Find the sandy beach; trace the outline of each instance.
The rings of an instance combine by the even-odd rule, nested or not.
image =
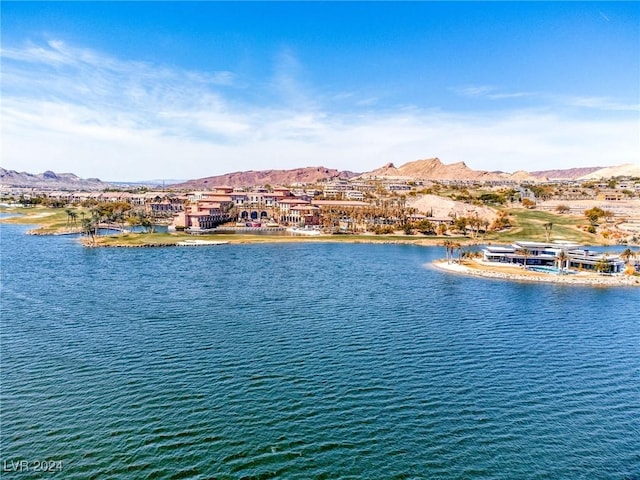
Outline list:
[[[531,271],[518,267],[510,266],[495,266],[476,260],[466,260],[461,264],[444,260],[437,260],[431,264],[437,269],[458,274],[505,280],[532,282],[555,283],[578,285],[605,286],[633,286],[640,287],[640,277],[627,275],[604,276],[596,273],[584,272],[578,272],[574,274],[566,275],[551,274]]]

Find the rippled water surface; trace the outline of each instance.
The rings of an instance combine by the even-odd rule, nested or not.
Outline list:
[[[511,283],[451,275],[430,269],[429,262],[444,255],[442,249],[394,245],[333,244],[233,245],[183,249],[85,249],[70,238],[25,236],[23,227],[2,225],[1,408],[1,478],[33,478],[18,469],[42,460],[62,462],[38,478],[225,479],[247,478],[320,479],[640,479],[640,299],[637,289]]]

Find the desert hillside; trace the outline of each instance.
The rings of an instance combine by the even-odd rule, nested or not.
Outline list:
[[[354,172],[340,171],[323,167],[308,167],[288,170],[270,170],[237,172],[192,180],[180,184],[172,185],[172,188],[185,189],[205,189],[218,186],[241,187],[260,185],[290,185],[298,183],[314,183],[325,179],[338,178],[349,178],[355,176]]]
[[[541,180],[574,180],[591,173],[602,168],[603,167],[580,167],[582,168],[561,169],[557,169],[531,172],[531,175],[540,179]]]
[[[246,187],[265,185],[288,185],[313,183],[338,178],[348,179],[357,178],[365,180],[380,179],[449,181],[496,182],[543,182],[549,180],[594,180],[622,176],[640,177],[640,164],[626,164],[607,168],[589,167],[528,172],[522,170],[511,173],[474,170],[470,168],[463,162],[445,164],[438,158],[411,161],[398,167],[389,163],[377,169],[362,174],[323,167],[310,167],[281,170],[240,171],[221,175],[205,177],[171,185],[172,188],[190,190],[207,189],[219,186]],[[114,186],[95,178],[83,179],[72,173],[56,173],[49,171],[39,174],[33,174],[0,168],[0,185],[7,187],[68,190],[100,190]]]
[[[626,164],[618,166],[602,168],[580,177],[579,180],[597,180],[605,178],[609,178],[623,176],[640,177],[640,162],[635,164]]]
[[[476,215],[480,218],[493,222],[497,215],[496,211],[488,207],[473,205],[453,200],[435,195],[423,195],[415,198],[408,197],[407,202],[408,207],[416,208],[420,213],[438,218],[460,217],[462,216],[467,217]]]
[[[380,168],[360,175],[362,179],[385,178],[412,179],[431,180],[458,180],[477,181],[481,182],[486,181],[503,181],[507,180],[522,181],[540,181],[525,171],[520,171],[513,174],[498,172],[477,171],[470,168],[463,162],[459,162],[451,164],[445,164],[438,158],[429,158],[431,159],[418,160],[406,163],[399,167],[395,167],[391,162]]]

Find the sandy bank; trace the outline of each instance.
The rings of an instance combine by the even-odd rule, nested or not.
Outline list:
[[[445,260],[439,260],[432,263],[434,267],[448,272],[466,275],[498,279],[516,281],[552,283],[579,285],[601,286],[605,287],[614,286],[631,286],[640,287],[640,277],[627,275],[605,276],[593,273],[585,273],[581,272],[570,275],[558,275],[529,271],[516,267],[509,266],[505,267],[488,265],[474,260],[467,260],[463,264],[449,263]]]

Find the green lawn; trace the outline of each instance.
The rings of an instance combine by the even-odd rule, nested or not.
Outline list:
[[[486,240],[508,242],[515,240],[546,241],[546,235],[543,225],[549,222],[553,224],[550,234],[550,240],[563,240],[592,245],[602,243],[602,239],[596,235],[584,231],[578,226],[587,224],[586,218],[577,216],[563,215],[547,212],[525,209],[508,209],[512,224],[512,228],[505,232],[487,235]]]
[[[0,208],[0,213],[15,215],[1,220],[5,223],[28,225],[39,225],[33,231],[39,233],[48,233],[63,232],[67,230],[68,220],[68,216],[65,209],[42,207],[40,206],[36,207],[4,207]],[[70,208],[78,214],[75,227],[79,229],[81,224],[80,219],[80,212],[88,210],[80,208]],[[71,224],[69,228],[75,228]]]

